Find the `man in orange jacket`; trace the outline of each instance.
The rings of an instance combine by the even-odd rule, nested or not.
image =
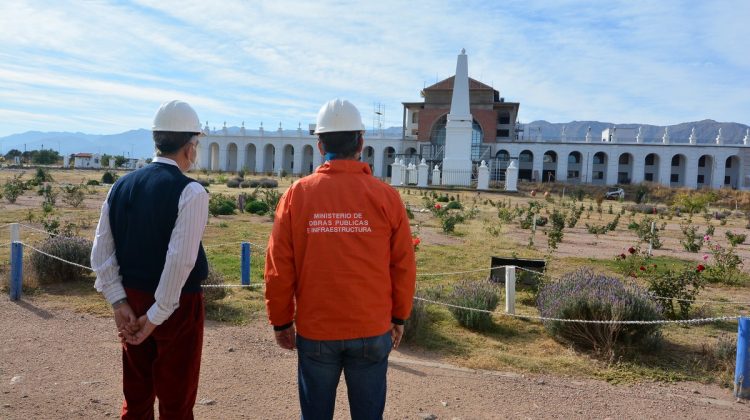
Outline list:
[[[351,415],[355,419],[381,419],[385,405],[388,356],[392,348],[397,348],[403,334],[403,324],[411,312],[416,276],[415,258],[407,215],[399,194],[393,188],[373,177],[368,164],[358,161],[363,145],[363,127],[359,111],[348,101],[336,99],[323,104],[317,119],[318,149],[327,159],[313,174],[295,182],[282,197],[276,210],[274,226],[268,245],[265,268],[266,306],[278,345],[286,349],[298,349],[298,388],[303,419],[329,419],[333,417],[336,392],[342,369],[346,379]]]

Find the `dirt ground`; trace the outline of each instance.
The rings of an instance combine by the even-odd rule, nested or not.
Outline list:
[[[606,382],[545,375],[521,375],[513,373],[478,371],[451,366],[438,359],[411,352],[406,348],[392,354],[390,362],[388,400],[385,415],[387,419],[607,418],[667,418],[722,419],[750,418],[750,405],[735,402],[729,390],[696,383],[642,383],[630,385],[613,385]],[[119,346],[111,319],[76,313],[51,300],[33,298],[14,303],[2,295],[0,304],[0,419],[112,418],[118,416],[121,403]],[[227,326],[211,322],[206,327],[201,380],[195,412],[198,419],[298,419],[295,353],[279,349],[272,340],[270,328],[258,321],[246,326]],[[349,418],[343,382],[338,394],[336,418]]]

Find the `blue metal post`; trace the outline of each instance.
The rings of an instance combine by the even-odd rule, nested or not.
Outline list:
[[[734,387],[734,396],[737,398],[750,399],[750,318],[742,316],[739,320],[737,344],[736,365]]]
[[[18,242],[14,242],[11,246],[11,270],[10,293],[10,299],[14,301],[21,299],[22,284],[23,248],[22,244]]]
[[[250,244],[247,242],[242,242],[241,247],[241,285],[250,285],[250,255]]]

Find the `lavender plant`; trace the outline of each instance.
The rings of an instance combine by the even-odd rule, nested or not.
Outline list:
[[[490,282],[485,280],[479,281],[464,280],[455,284],[452,291],[448,297],[450,304],[471,308],[493,311],[499,303],[499,299],[497,286]],[[472,330],[483,331],[490,329],[493,324],[491,314],[487,313],[455,308],[450,307],[450,310],[456,320],[463,326]]]
[[[66,282],[75,281],[86,278],[90,272],[89,270],[69,264],[36,252],[33,252],[30,257],[30,264],[40,282],[45,283]],[[68,261],[85,266],[90,266],[90,257],[92,246],[92,241],[79,237],[57,236],[45,240],[39,247],[40,250]]]
[[[646,290],[633,283],[624,283],[617,278],[593,272],[592,268],[584,267],[561,277],[559,281],[546,284],[540,289],[537,300],[538,310],[542,316],[552,318],[607,321],[636,320],[650,321],[660,319],[660,307],[650,299]],[[652,342],[659,335],[659,324],[650,324],[580,323],[556,321],[544,321],[545,328],[556,338],[582,348],[592,350],[596,353],[611,356],[620,347]]]

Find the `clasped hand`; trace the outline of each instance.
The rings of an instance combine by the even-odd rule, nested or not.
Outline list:
[[[119,338],[121,342],[133,345],[137,345],[141,343],[152,333],[157,326],[150,322],[145,314],[140,317],[136,318],[135,314],[128,303],[123,303],[114,310],[114,316]]]

